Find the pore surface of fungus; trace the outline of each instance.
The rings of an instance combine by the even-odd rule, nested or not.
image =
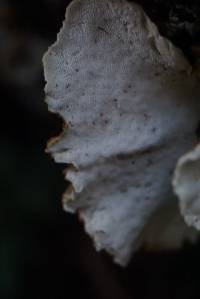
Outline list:
[[[168,40],[163,38],[139,5],[122,0],[74,0],[67,10],[66,19],[55,43],[43,57],[46,83],[45,92],[49,110],[59,114],[68,125],[61,137],[49,144],[48,150],[53,156],[56,162],[69,164],[65,178],[72,183],[64,196],[63,202],[65,210],[73,212],[78,211],[85,224],[85,229],[93,238],[97,249],[105,249],[114,256],[115,261],[126,265],[132,253],[145,241],[160,240],[164,229],[169,244],[171,232],[179,226],[180,236],[173,239],[173,243],[180,243],[191,232],[179,217],[179,211],[166,213],[167,217],[159,217],[158,211],[174,211],[174,199],[171,183],[171,178],[177,159],[191,147],[196,140],[195,131],[199,119],[199,91],[197,79],[184,55]]]

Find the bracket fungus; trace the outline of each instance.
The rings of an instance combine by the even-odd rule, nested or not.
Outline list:
[[[85,225],[85,230],[93,237],[95,245],[98,250],[104,249],[113,255],[115,261],[122,265],[127,264],[132,253],[142,245],[173,247],[179,246],[184,239],[194,240],[196,232],[185,224],[181,217],[171,183],[174,168],[178,159],[196,143],[195,131],[200,117],[199,97],[200,93],[198,79],[182,52],[168,40],[160,35],[156,26],[138,5],[124,0],[74,0],[67,9],[65,21],[55,44],[49,48],[43,59],[46,83],[45,92],[49,110],[60,115],[67,125],[67,129],[47,147],[56,162],[68,164],[66,179],[72,183],[63,197],[64,210],[72,212],[78,212]]]

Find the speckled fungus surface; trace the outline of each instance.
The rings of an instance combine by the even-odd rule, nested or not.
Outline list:
[[[149,19],[139,5],[122,0],[74,0],[67,10],[66,17],[56,43],[48,51],[43,58],[46,83],[45,92],[49,110],[59,114],[67,124],[67,128],[59,138],[49,144],[48,150],[57,162],[69,164],[65,178],[72,183],[64,196],[63,202],[65,210],[79,213],[85,224],[85,229],[93,237],[97,250],[104,249],[113,255],[116,262],[125,265],[133,252],[146,241],[152,245],[157,243],[179,245],[184,238],[192,238],[193,233],[184,223],[179,214],[172,191],[171,179],[177,159],[196,142],[195,130],[199,119],[199,90],[197,78],[192,72],[192,68],[181,52],[171,42],[160,35],[157,28]]]

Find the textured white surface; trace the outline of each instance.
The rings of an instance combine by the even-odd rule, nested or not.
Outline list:
[[[180,205],[181,212],[186,222],[189,226],[193,226],[200,231],[200,145],[199,145],[179,159],[176,168],[173,182],[174,190],[178,197],[179,197]]]
[[[78,211],[85,224],[85,229],[94,239],[97,250],[105,249],[113,255],[116,262],[126,264],[132,252],[142,244],[149,224],[153,222],[154,215],[168,201],[173,201],[171,178],[176,161],[195,141],[195,131],[199,115],[199,108],[197,104],[199,93],[197,80],[191,73],[191,67],[179,49],[175,48],[169,41],[160,36],[156,27],[148,18],[138,5],[121,0],[89,0],[79,1],[75,0],[67,10],[66,19],[56,42],[48,51],[44,58],[46,85],[46,100],[50,110],[61,115],[68,125],[68,129],[63,133],[61,138],[50,145],[49,150],[57,162],[71,164],[65,178],[73,184],[64,196],[64,208],[70,212]],[[177,244],[183,238],[177,238]]]

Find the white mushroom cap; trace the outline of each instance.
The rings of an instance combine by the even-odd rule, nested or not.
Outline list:
[[[186,222],[189,226],[193,226],[200,231],[200,145],[199,145],[179,159],[175,171],[173,182],[174,190],[177,195],[179,199],[180,207],[181,212]]]
[[[156,27],[138,5],[122,0],[74,0],[67,10],[66,19],[55,43],[44,56],[44,69],[47,83],[45,89],[49,110],[59,114],[68,125],[68,130],[63,133],[60,139],[50,145],[48,150],[53,156],[56,162],[71,164],[65,178],[73,183],[64,196],[64,209],[73,212],[78,211],[85,224],[85,229],[94,239],[97,250],[104,249],[113,254],[115,261],[126,265],[131,255],[144,241],[144,235],[158,210],[165,206],[166,202],[175,200],[172,193],[171,178],[177,159],[195,143],[195,131],[199,117],[199,89],[197,79],[191,72],[191,67],[179,49],[160,35]],[[181,238],[175,243],[180,243]]]

